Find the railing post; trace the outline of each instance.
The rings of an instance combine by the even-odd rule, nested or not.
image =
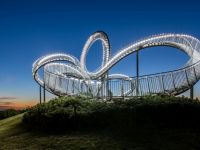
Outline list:
[[[150,78],[146,77],[147,81],[148,89],[150,96],[151,94],[150,86],[149,82],[149,79]]]
[[[186,77],[186,79],[187,81],[189,87],[190,85],[188,77],[186,70],[187,69],[184,70]]]
[[[46,100],[46,92],[45,94],[46,90],[46,88],[45,81],[46,83],[45,75],[45,71],[43,69],[43,83],[44,81],[43,90],[43,100],[45,104]]]
[[[164,93],[165,91],[165,86],[163,78],[163,74],[161,77],[161,78],[163,89]]]
[[[174,89],[176,91],[175,81],[174,78],[173,73],[171,73],[172,80]]]
[[[109,79],[107,74],[106,82],[107,94],[107,98],[110,99],[109,84]]]
[[[83,81],[80,82],[81,86],[81,93],[83,93]]]
[[[56,90],[57,78],[55,77],[54,90]]]
[[[193,99],[194,97],[194,86],[191,86],[190,91],[190,98]]]
[[[133,89],[134,89],[134,85],[133,81],[135,80],[131,79],[131,88],[132,96],[134,96]]]
[[[101,99],[103,99],[103,92],[104,82],[102,77],[101,80],[101,90],[100,88],[101,95]]]
[[[105,93],[106,91],[105,96],[107,97],[105,97],[107,101],[107,98],[109,98],[109,82],[108,71],[105,76],[106,88],[106,89]]]
[[[124,86],[123,88],[124,84],[124,80],[122,78],[121,83],[121,97],[125,98],[124,97]]]
[[[45,91],[46,86],[44,82],[43,92],[43,96],[44,104],[46,101],[46,89]]]
[[[190,98],[193,99],[194,97],[194,85],[193,85],[190,90]],[[193,69],[196,81],[198,81],[198,79],[196,73],[195,67],[193,65]],[[196,48],[197,43],[195,46]]]
[[[100,96],[99,94],[100,90],[100,86],[101,85],[97,84],[97,98],[101,97]]]
[[[42,88],[40,84],[39,86],[39,92],[40,104],[42,103]]]
[[[50,80],[49,82],[50,79],[50,75],[49,72],[45,73],[48,74],[48,87],[49,85]]]
[[[196,73],[195,67],[193,66],[194,73],[196,81],[198,81],[198,79]]]
[[[86,92],[88,96],[89,93],[89,79],[86,83],[87,87],[86,88]]]
[[[81,91],[81,83],[80,79],[78,79],[76,85],[76,89],[77,93],[76,94],[80,95]]]
[[[136,50],[136,96],[140,95],[139,94],[139,80],[138,82],[139,78],[139,52],[140,51]]]
[[[164,92],[165,92],[163,80],[163,75],[160,75],[160,80],[159,78],[160,84],[160,86],[164,94]]]
[[[66,87],[66,91],[68,94],[69,83],[69,79],[67,79]]]
[[[72,92],[74,95],[74,80],[72,80]]]

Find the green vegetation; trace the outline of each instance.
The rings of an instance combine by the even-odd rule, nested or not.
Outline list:
[[[48,131],[56,131],[60,130],[63,131],[70,130],[76,131],[89,130],[114,129],[129,130],[138,126],[140,127],[144,126],[169,127],[187,127],[198,128],[200,124],[200,102],[197,100],[191,100],[187,98],[182,97],[156,96],[147,97],[135,98],[128,100],[113,100],[113,102],[101,102],[97,100],[92,99],[88,99],[84,97],[63,97],[54,99],[49,102],[44,104],[38,105],[32,108],[24,115],[23,122],[32,128],[36,128]]]
[[[84,97],[78,97],[74,98],[70,97],[64,97],[55,99],[45,104],[35,106],[27,111],[24,115],[22,114],[2,120],[0,122],[0,150],[13,149],[47,149],[92,150],[100,149],[109,150],[130,150],[134,149],[139,150],[196,150],[200,149],[200,102],[197,100],[192,100],[185,98],[155,96],[153,97],[145,97],[137,99],[133,99],[125,101],[115,100],[111,103],[99,102],[92,99],[89,100]]]
[[[19,114],[23,112],[25,112],[25,110],[18,110],[12,109],[8,109],[6,110],[0,111],[0,120],[3,119],[13,116]]]
[[[0,150],[14,150],[18,149],[23,150],[23,149],[28,150],[35,149],[33,150],[44,149],[52,150],[57,149],[63,149],[76,150],[80,149],[84,150],[97,149],[106,149],[104,148],[118,149],[118,143],[117,143],[112,139],[110,135],[106,135],[102,133],[86,133],[88,132],[79,133],[57,134],[47,134],[40,132],[27,130],[23,125],[22,122],[22,118],[23,114],[21,114],[16,116],[5,119],[0,121]]]

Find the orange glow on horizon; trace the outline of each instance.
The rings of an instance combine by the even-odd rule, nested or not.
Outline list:
[[[7,105],[0,106],[2,107],[0,109],[4,110],[7,109],[14,109],[18,110],[23,109],[29,107],[31,107],[37,104],[38,102],[35,100],[30,101],[26,100],[28,101],[17,101],[16,103],[16,101],[11,104]]]

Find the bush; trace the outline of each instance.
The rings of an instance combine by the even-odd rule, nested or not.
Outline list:
[[[103,102],[99,100],[91,99],[87,99],[86,97],[82,97],[64,97],[56,98],[52,100],[47,103],[37,105],[28,110],[25,114],[23,118],[23,122],[30,127],[53,131],[58,130],[75,130],[108,129],[128,129],[138,127],[150,126],[163,127],[179,127],[177,128],[186,127],[199,127],[200,123],[200,102],[197,100],[191,100],[187,98],[181,97],[157,96],[150,96],[138,98],[134,98],[127,100],[113,100],[113,102]]]
[[[4,119],[10,117],[21,113],[25,111],[23,110],[18,110],[12,109],[8,109],[6,110],[0,111],[0,119]]]

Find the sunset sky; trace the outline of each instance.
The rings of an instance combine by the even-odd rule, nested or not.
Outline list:
[[[84,44],[88,37],[94,32],[100,30],[105,31],[108,35],[110,40],[112,55],[120,49],[140,39],[153,34],[168,33],[183,33],[192,35],[200,39],[200,2],[196,0],[184,1],[166,0],[168,1],[154,0],[140,0],[136,1],[126,0],[100,0],[75,0],[71,1],[65,0],[1,0],[0,3],[0,109],[14,108],[18,109],[37,104],[39,100],[39,87],[32,77],[32,64],[37,58],[47,54],[55,53],[59,52],[71,54],[79,58]],[[140,75],[176,69],[180,68],[187,62],[188,58],[183,52],[173,48],[160,47],[147,49],[140,52]],[[135,76],[135,54],[132,54],[112,68],[111,72],[116,73],[123,73],[131,76]],[[87,65],[89,70],[95,70],[101,63],[102,50],[99,42],[97,42],[91,48],[87,58]],[[195,97],[200,96],[200,84],[195,85]],[[55,96],[48,94],[48,99]]]

